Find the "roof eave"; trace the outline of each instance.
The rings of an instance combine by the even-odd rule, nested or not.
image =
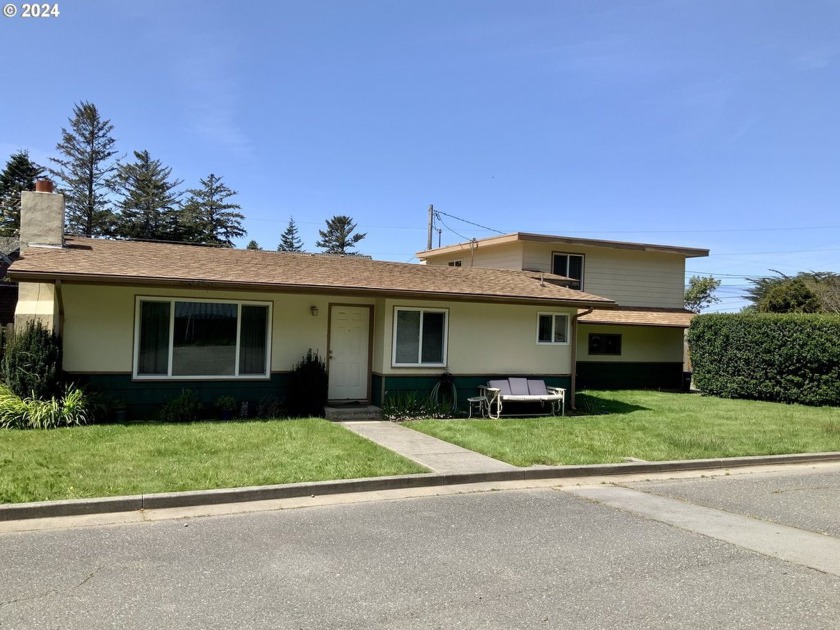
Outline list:
[[[518,241],[538,242],[620,249],[680,255],[688,258],[709,256],[710,250],[706,249],[643,243],[579,238],[530,233],[518,232],[501,236],[478,240],[473,243],[461,243],[440,248],[417,252],[415,256],[421,260],[468,250],[473,245],[478,248],[497,246]]]
[[[300,293],[329,293],[343,295],[393,297],[407,297],[421,299],[493,303],[546,305],[576,307],[615,308],[615,302],[604,298],[599,300],[583,299],[579,300],[553,297],[536,297],[516,295],[473,294],[405,289],[388,289],[367,287],[324,285],[212,281],[181,278],[169,278],[138,276],[116,276],[101,274],[90,274],[54,273],[19,270],[10,270],[9,278],[15,281],[50,282],[58,280],[69,283],[106,285],[111,286],[159,286],[185,288],[214,289],[237,291],[254,291]]]

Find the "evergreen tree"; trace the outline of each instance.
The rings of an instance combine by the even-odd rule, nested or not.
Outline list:
[[[19,233],[20,223],[20,214],[21,192],[35,190],[35,180],[42,176],[45,169],[29,160],[28,151],[22,150],[11,155],[4,169],[0,175],[0,236],[15,236]]]
[[[713,293],[719,288],[721,281],[712,277],[692,276],[684,293],[684,298],[685,308],[695,313],[699,313],[705,308],[715,303],[719,303],[720,299]]]
[[[288,225],[286,229],[281,236],[280,242],[277,248],[277,251],[284,252],[299,252],[303,251],[303,242],[299,237],[298,230],[293,217],[290,217]]]
[[[261,251],[262,249],[259,245],[256,240],[252,240],[247,244],[246,249],[249,250],[257,250]]]
[[[318,230],[321,238],[315,245],[322,248],[328,253],[351,254],[355,254],[356,252],[347,251],[353,248],[357,243],[366,237],[366,233],[362,233],[352,234],[356,227],[356,225],[349,216],[337,215],[326,221],[327,225],[327,230]]]
[[[62,140],[55,146],[61,157],[49,159],[57,166],[49,171],[57,180],[60,188],[66,197],[67,217],[67,227],[70,232],[88,236],[107,234],[113,221],[113,215],[108,206],[106,194],[110,178],[118,167],[118,161],[114,157],[117,152],[114,148],[115,141],[111,134],[113,127],[109,120],[103,120],[94,104],[84,101],[74,106],[73,115],[70,119],[70,131],[62,127]]]
[[[152,240],[180,240],[183,230],[180,218],[180,193],[175,190],[183,180],[171,180],[171,167],[164,167],[159,160],[151,158],[148,150],[134,151],[135,162],[120,165],[114,179],[114,188],[121,198],[118,204],[119,212],[116,224],[116,235],[125,238]]]
[[[200,180],[201,188],[187,190],[190,196],[183,205],[182,217],[182,227],[184,240],[197,243],[218,245],[233,247],[232,239],[244,236],[246,232],[241,223],[245,217],[238,211],[242,206],[227,201],[237,193],[221,182],[222,178],[211,173],[207,178]]]
[[[771,270],[777,275],[773,276],[747,279],[754,285],[747,290],[747,298],[752,304],[744,310],[750,312],[791,313],[840,313],[840,275],[833,272],[801,272],[794,276],[789,276],[775,270]]]

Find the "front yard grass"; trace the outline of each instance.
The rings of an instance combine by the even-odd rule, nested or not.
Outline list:
[[[175,424],[104,425],[46,430],[0,430],[0,503],[96,497],[368,477],[426,472],[423,468],[354,434],[340,426],[321,419],[300,420]]]
[[[604,415],[579,415],[568,417],[459,421],[425,420],[405,423],[410,428],[518,466],[544,465],[571,465],[621,462],[630,457],[652,461],[816,452],[840,451],[840,407],[811,407],[752,401],[722,399],[697,395],[646,391],[595,391],[578,395],[579,414],[584,409]]]

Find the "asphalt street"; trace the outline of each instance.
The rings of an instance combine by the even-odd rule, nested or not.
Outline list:
[[[836,628],[840,612],[840,570],[812,568],[814,548],[832,556],[839,545],[840,465],[791,468],[787,471],[673,480],[538,488],[371,501],[208,517],[0,534],[0,628],[535,628]]]

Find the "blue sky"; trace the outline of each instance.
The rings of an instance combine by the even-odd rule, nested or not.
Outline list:
[[[688,260],[689,273],[713,274],[723,279],[721,310],[738,310],[745,277],[810,270],[840,271],[840,75],[840,6],[837,2],[695,1],[364,1],[64,0],[58,18],[0,18],[0,52],[5,96],[0,119],[0,161],[22,147],[40,164],[52,155],[75,102],[92,101],[113,124],[120,152],[148,149],[190,187],[212,171],[238,192],[249,237],[272,249],[292,215],[311,250],[327,217],[349,214],[368,235],[358,249],[378,259],[408,261],[425,246],[427,207],[503,232],[522,231],[711,248],[710,258]],[[442,244],[494,234],[446,216]]]

